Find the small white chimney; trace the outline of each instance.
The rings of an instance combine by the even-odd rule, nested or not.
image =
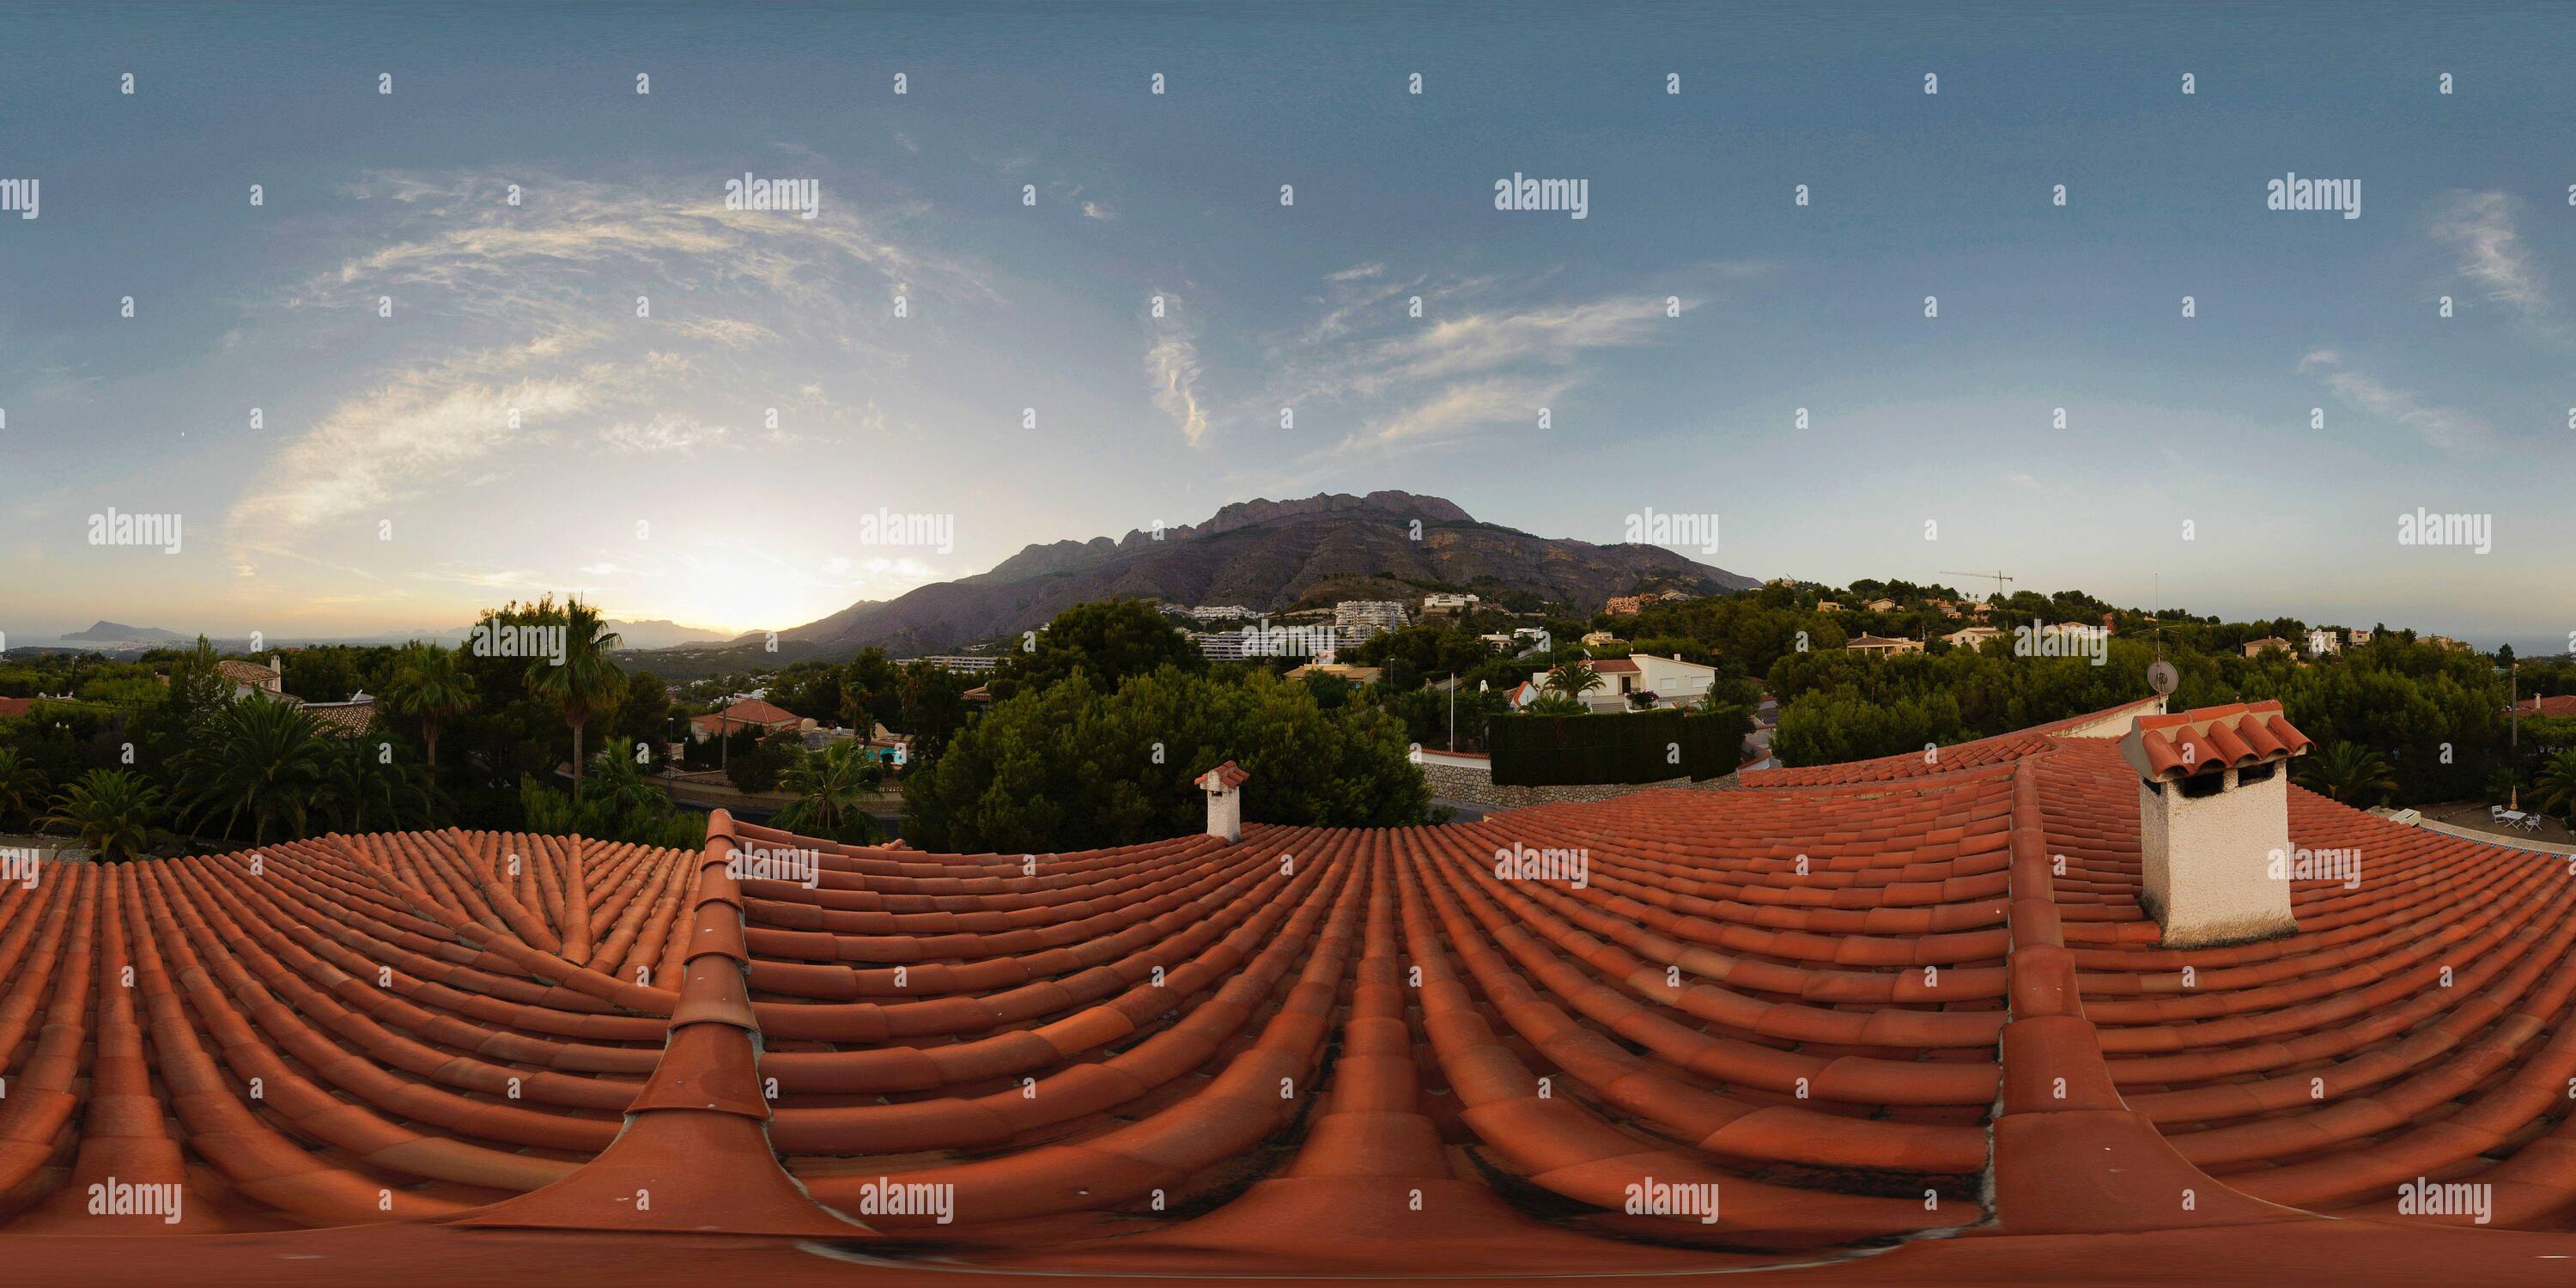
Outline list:
[[[1250,776],[1230,759],[1204,774],[1195,781],[1207,792],[1208,808],[1207,834],[1233,843],[1241,840],[1241,804],[1240,787]]]
[[[2137,718],[2120,744],[2123,756],[2140,775],[2141,905],[2161,926],[2165,948],[2204,947],[2258,940],[2295,932],[2288,875],[2287,761],[2308,750],[2312,742],[2285,719],[2277,700]]]

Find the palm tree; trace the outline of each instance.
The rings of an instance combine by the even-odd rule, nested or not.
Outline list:
[[[26,760],[16,747],[0,747],[0,821],[22,816],[31,817],[50,799],[51,789],[41,770]]]
[[[2372,803],[2398,788],[2386,762],[2377,753],[2355,742],[2338,742],[2321,753],[2306,758],[2295,774],[2297,782],[2348,806]]]
[[[633,758],[611,748],[592,758],[591,767],[593,796],[589,804],[602,807],[603,814],[612,818],[625,816],[635,811],[656,812],[669,804],[670,797],[647,779]]]
[[[563,657],[531,664],[525,684],[532,695],[559,708],[573,736],[574,800],[582,798],[585,728],[592,717],[613,711],[623,688],[623,672],[608,653],[623,641],[617,633],[605,629],[595,608],[572,599],[565,608]]]
[[[429,767],[435,771],[443,722],[471,710],[475,700],[474,678],[459,667],[457,652],[430,643],[416,642],[405,646],[395,672],[386,683],[379,700],[389,712],[418,718]]]
[[[92,770],[63,793],[47,822],[72,827],[80,842],[102,859],[131,859],[147,849],[151,825],[160,799],[160,790],[139,776],[120,770]]]
[[[773,818],[772,825],[784,830],[840,839],[844,830],[868,819],[867,830],[873,835],[873,821],[861,803],[872,787],[871,760],[859,740],[833,743],[820,754],[802,757],[784,774],[782,786],[797,797]]]
[[[283,819],[297,838],[305,834],[307,816],[324,787],[330,751],[313,716],[289,702],[250,696],[228,704],[214,718],[210,735],[182,755],[176,795],[182,811],[200,823],[219,809],[226,811],[222,834],[229,836],[237,819],[246,812],[254,819],[254,842],[265,843],[272,823]]]
[[[1576,660],[1563,663],[1551,670],[1543,686],[1546,691],[1562,695],[1571,700],[1581,702],[1588,691],[1605,687],[1607,682],[1587,661]]]
[[[2576,747],[2560,749],[2542,761],[2535,783],[2535,801],[2543,811],[2555,810],[2564,814],[2570,821],[2571,827],[2576,827]]]
[[[1562,692],[1548,691],[1528,704],[1525,710],[1529,715],[1564,716],[1588,714],[1588,706]]]
[[[391,757],[385,750],[392,745],[384,740],[352,740],[329,751],[325,776],[314,805],[332,829],[347,832],[395,830],[425,826],[431,817],[431,797],[424,783],[427,771]]]

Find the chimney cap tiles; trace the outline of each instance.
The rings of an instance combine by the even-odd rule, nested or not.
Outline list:
[[[2287,720],[2277,700],[2202,708],[2175,714],[2139,717],[2119,745],[2123,756],[2145,781],[2178,782],[2194,775],[2281,761],[2308,752],[2313,742]]]

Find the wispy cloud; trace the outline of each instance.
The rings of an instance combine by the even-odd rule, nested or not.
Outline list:
[[[1593,378],[1594,357],[1654,342],[1672,312],[1664,295],[1612,295],[1586,299],[1504,299],[1501,283],[1489,277],[1433,284],[1425,277],[1394,277],[1372,261],[1327,274],[1318,320],[1270,348],[1281,405],[1338,404],[1360,425],[1321,454],[1431,446],[1502,426],[1535,426],[1540,412]],[[1528,296],[1546,284],[1547,274],[1515,286],[1512,293]],[[1685,313],[1703,301],[1685,297],[1678,306]],[[1424,301],[1417,318],[1413,298]]]
[[[477,175],[372,174],[351,189],[353,215],[331,235],[366,247],[294,283],[270,303],[280,312],[329,330],[390,294],[412,345],[300,436],[286,440],[231,509],[225,531],[237,566],[250,571],[261,554],[298,555],[298,545],[331,525],[384,510],[470,476],[480,463],[525,442],[581,432],[622,453],[692,452],[730,443],[734,430],[684,409],[707,389],[742,381],[744,360],[782,362],[822,345],[845,351],[896,324],[879,302],[895,292],[981,302],[999,298],[980,268],[900,241],[825,179],[819,219],[725,208],[718,180],[618,186],[536,174],[512,183]],[[482,338],[497,332],[530,338],[494,346]],[[459,342],[442,352],[434,343],[443,334]]]
[[[509,445],[526,427],[597,407],[615,386],[616,376],[607,370],[563,378],[532,378],[504,384],[473,380],[451,367],[405,373],[339,404],[310,432],[287,443],[230,511],[225,529],[237,563],[246,566],[255,553],[290,553],[302,533],[357,516],[376,514],[425,480],[442,478]]]
[[[1552,379],[1499,376],[1448,384],[1435,395],[1372,421],[1365,431],[1345,439],[1336,450],[1366,446],[1415,448],[1450,442],[1496,425],[1535,426],[1540,409],[1550,407],[1579,382],[1569,376]]]
[[[2317,375],[2342,402],[2355,410],[2412,428],[2434,447],[2455,451],[2481,446],[2491,437],[2489,427],[2477,417],[2461,410],[2429,404],[2412,392],[2388,384],[2372,374],[2352,367],[2336,351],[2320,348],[2305,354],[2298,367],[2302,373]]]
[[[2456,272],[2481,286],[2485,299],[2512,305],[2530,319],[2539,319],[2549,312],[2546,282],[2514,227],[2511,198],[2501,191],[2460,193],[2439,213],[2432,233],[2456,254]]]
[[[663,413],[642,421],[622,421],[602,431],[601,440],[612,448],[625,452],[694,454],[698,449],[725,445],[730,441],[731,431],[728,427],[707,425],[693,417],[681,414]]]
[[[1173,421],[1191,445],[1198,445],[1208,429],[1209,419],[1198,393],[1201,365],[1196,346],[1196,327],[1182,317],[1178,298],[1163,291],[1166,317],[1149,320],[1149,342],[1144,362],[1156,409]]]

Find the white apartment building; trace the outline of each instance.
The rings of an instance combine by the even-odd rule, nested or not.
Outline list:
[[[990,655],[936,655],[910,659],[898,659],[895,664],[899,666],[908,666],[917,662],[926,663],[938,668],[959,673],[980,673],[994,671],[998,663],[998,657]]]
[[[1464,612],[1477,606],[1481,602],[1480,597],[1474,594],[1432,593],[1425,596],[1422,605],[1422,611],[1425,615],[1436,612]]]
[[[1323,624],[1278,624],[1264,618],[1260,623],[1222,631],[1188,633],[1205,658],[1212,661],[1237,661],[1276,657],[1305,657],[1317,663],[1332,663],[1374,632],[1364,632]]]
[[[1405,605],[1398,601],[1341,601],[1334,605],[1334,620],[1336,627],[1364,632],[1359,638],[1404,627],[1408,623]]]

